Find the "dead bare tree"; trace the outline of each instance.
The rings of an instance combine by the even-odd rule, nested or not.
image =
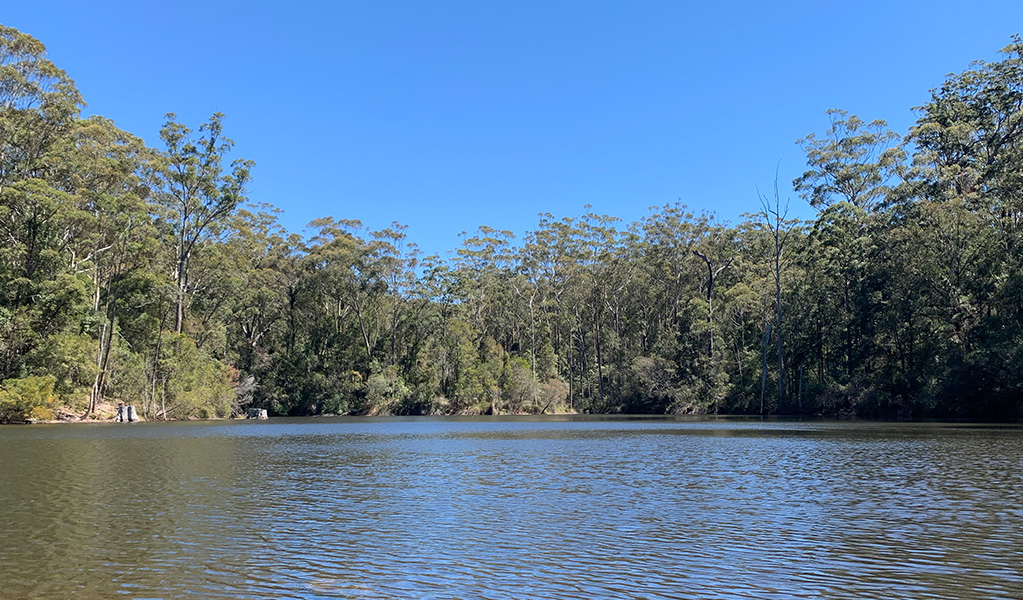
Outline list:
[[[771,261],[772,272],[775,285],[775,335],[777,342],[778,376],[778,392],[777,407],[781,407],[785,397],[784,372],[784,354],[782,320],[782,276],[785,263],[784,254],[786,243],[796,224],[796,220],[788,219],[788,204],[781,206],[778,188],[778,179],[776,174],[773,193],[773,204],[764,194],[759,194],[761,202],[762,210],[759,214],[770,235],[773,242],[773,251]]]

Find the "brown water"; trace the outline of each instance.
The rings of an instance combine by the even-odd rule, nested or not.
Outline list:
[[[0,598],[398,598],[402,599],[657,598],[1023,598],[1023,427],[962,425],[730,421],[554,419],[309,419],[257,422],[0,427]]]

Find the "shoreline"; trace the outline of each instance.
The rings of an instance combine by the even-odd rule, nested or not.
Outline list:
[[[158,419],[137,418],[133,421],[117,421],[115,417],[105,418],[83,418],[36,420],[31,419],[20,422],[0,423],[0,425],[96,425],[121,423],[224,422],[311,419],[345,419],[356,420],[401,419],[409,420],[439,418],[452,419],[563,418],[641,420],[706,421],[730,421],[797,422],[853,422],[876,423],[994,425],[1023,426],[1023,419],[1013,420],[985,420],[946,418],[892,419],[872,419],[834,415],[770,415],[762,418],[759,414],[716,414],[596,413],[558,412],[540,414],[530,413],[500,414],[496,415],[482,414],[376,415],[347,415],[331,414],[292,416],[276,416],[265,419],[250,418],[243,416],[214,418]]]

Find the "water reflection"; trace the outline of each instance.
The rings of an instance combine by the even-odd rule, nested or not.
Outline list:
[[[661,420],[340,419],[229,423],[11,427],[0,429],[0,598],[604,598],[1019,598],[1023,593],[1018,548],[1023,547],[1023,428],[908,424]]]

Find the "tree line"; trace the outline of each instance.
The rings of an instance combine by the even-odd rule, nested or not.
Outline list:
[[[1023,132],[1023,42],[1016,36],[997,62],[977,62],[935,88],[905,136],[840,110],[830,110],[828,130],[802,138],[808,169],[792,186],[818,212],[808,221],[790,218],[776,189],[736,226],[670,203],[632,223],[590,212],[572,218],[541,214],[537,228],[521,235],[485,226],[465,235],[450,259],[422,255],[400,224],[372,232],[356,220],[325,217],[311,222],[306,237],[284,230],[274,206],[249,204],[245,193],[253,163],[236,158],[219,113],[193,130],[168,113],[156,149],[102,117],[81,117],[83,100],[71,78],[47,58],[42,43],[10,27],[0,31],[0,421],[93,414],[107,402],[130,402],[149,419],[226,417],[252,405],[279,415],[352,414],[486,414],[563,412],[817,414],[874,417],[1020,418],[1023,414]]]

